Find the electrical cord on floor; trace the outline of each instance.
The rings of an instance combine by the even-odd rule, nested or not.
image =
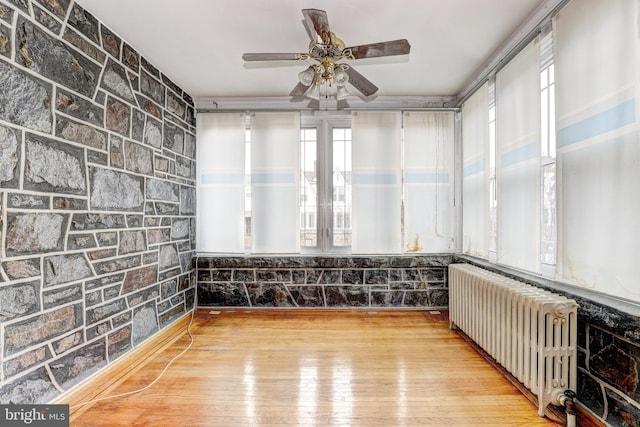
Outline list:
[[[196,291],[196,296],[194,300],[194,306],[192,310],[190,321],[187,328],[187,332],[190,338],[190,341],[187,347],[180,353],[171,359],[157,377],[145,387],[135,390],[99,398],[76,404],[69,408],[72,409],[96,403],[101,401],[123,397],[139,393],[151,388],[164,374],[173,363],[187,352],[192,346],[194,342],[194,338],[191,332],[191,327],[193,323],[195,315],[195,311],[197,306],[197,289]]]

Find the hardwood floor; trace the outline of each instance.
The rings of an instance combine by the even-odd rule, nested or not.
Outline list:
[[[492,367],[455,332],[448,329],[447,313],[435,314],[416,311],[366,311],[240,310],[209,313],[213,310],[199,309],[191,329],[195,340],[191,349],[173,363],[153,387],[139,393],[83,406],[72,406],[71,426],[384,426],[388,427],[403,426],[557,426],[550,420],[538,417],[536,408],[500,373]],[[107,388],[107,394],[123,393],[143,387],[153,381],[171,359],[190,343],[186,334],[159,353],[151,356],[145,364]]]

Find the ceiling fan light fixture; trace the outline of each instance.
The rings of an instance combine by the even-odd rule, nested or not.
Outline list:
[[[299,80],[303,85],[308,86],[312,85],[314,83],[315,77],[316,72],[312,66],[311,66],[299,73],[298,76]]]
[[[338,87],[337,85],[336,95],[336,99],[339,100],[343,100],[347,98],[347,97],[351,95],[347,88],[343,85],[339,85]]]
[[[348,74],[344,71],[343,66],[345,65],[341,64],[338,64],[337,69],[337,70],[334,75],[333,80],[335,84],[339,86],[343,86],[348,82],[349,78]]]
[[[306,96],[311,99],[319,101],[320,97],[320,85],[316,84],[313,84],[305,95]]]

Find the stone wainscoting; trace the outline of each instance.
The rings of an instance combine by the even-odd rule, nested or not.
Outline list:
[[[193,101],[190,96],[90,13],[71,0],[0,0],[0,404],[46,403],[125,354],[193,308],[195,297],[195,278],[192,263],[195,245],[195,125]]]
[[[449,255],[429,255],[425,256],[338,257],[259,257],[201,257],[197,258],[198,306],[245,307],[366,308],[372,307],[414,308],[437,307],[448,307],[447,266],[454,257]]]

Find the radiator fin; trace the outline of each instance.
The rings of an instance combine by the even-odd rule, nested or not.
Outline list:
[[[547,404],[560,405],[558,398],[568,389],[576,390],[577,364],[577,302],[565,297],[469,264],[449,264],[450,314],[450,327],[458,327],[526,387],[538,397],[538,415],[543,416]]]

